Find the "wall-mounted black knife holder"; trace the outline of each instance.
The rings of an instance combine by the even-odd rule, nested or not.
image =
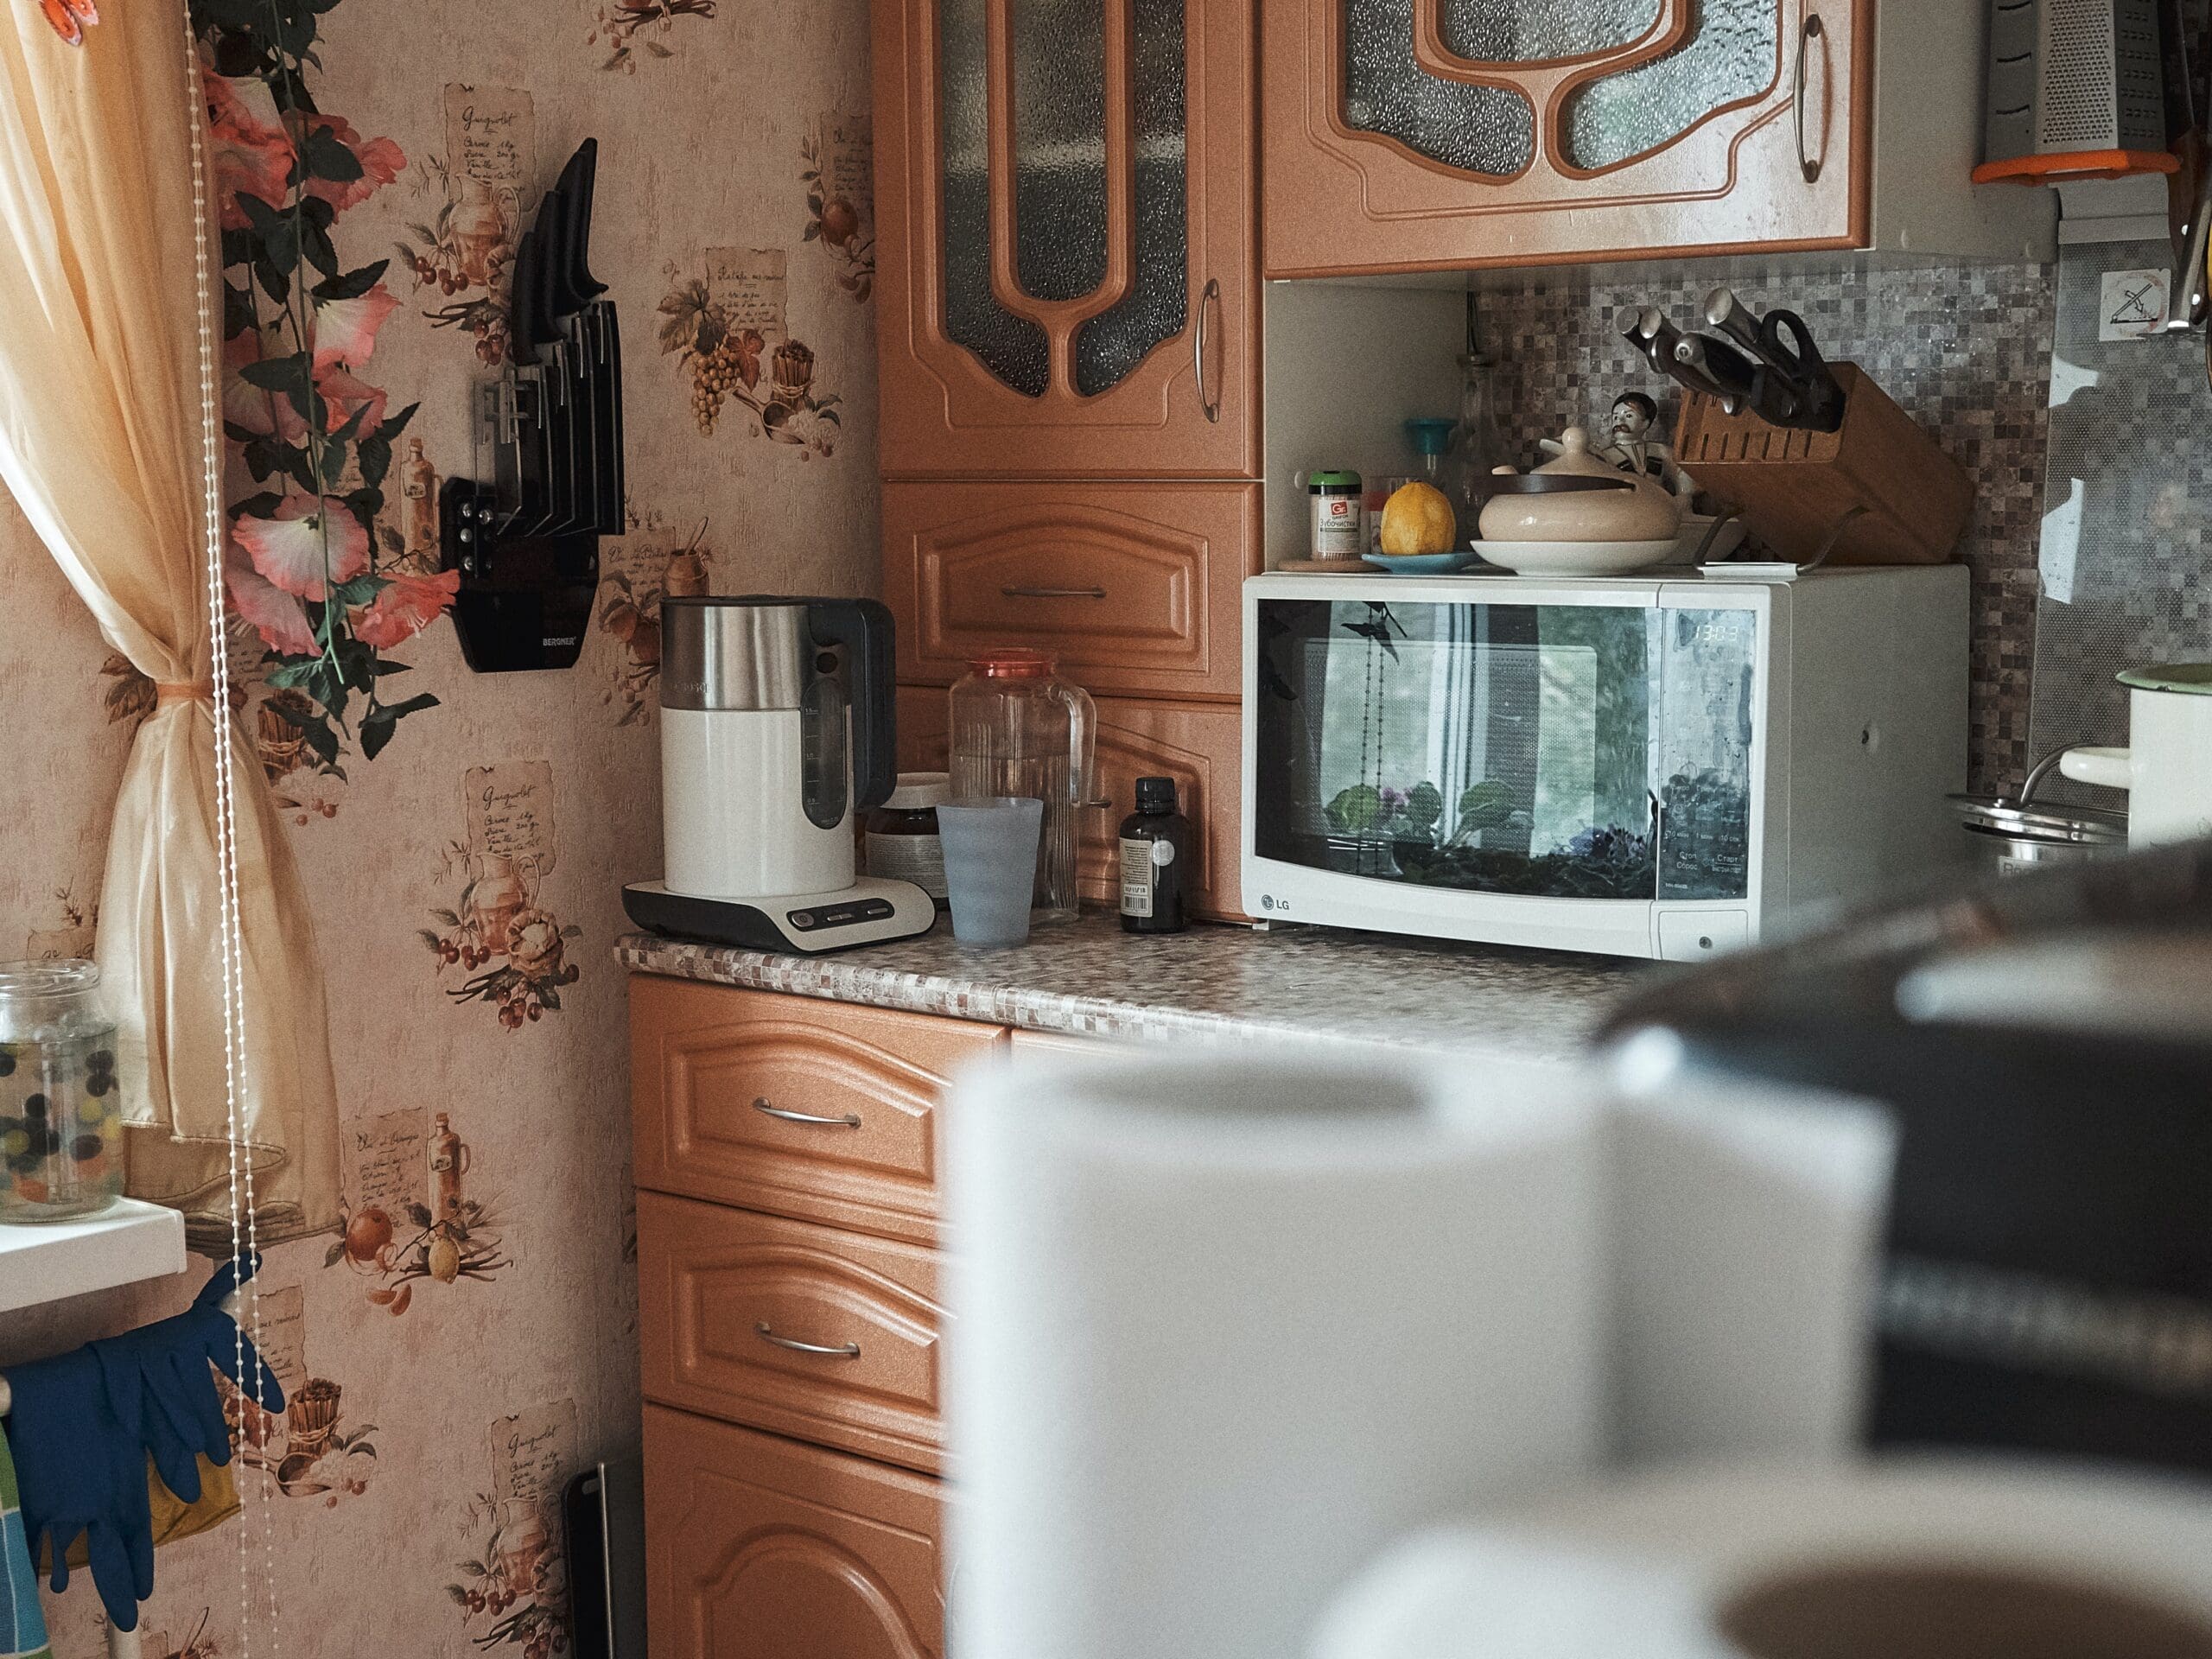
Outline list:
[[[521,237],[511,270],[507,364],[499,380],[477,386],[472,411],[478,477],[448,479],[439,500],[442,568],[461,575],[453,614],[466,662],[477,672],[563,668],[575,663],[590,622],[599,573],[598,539],[625,530],[620,331],[614,307],[588,269],[588,237],[596,160],[596,141],[587,139],[540,200],[534,226]]]

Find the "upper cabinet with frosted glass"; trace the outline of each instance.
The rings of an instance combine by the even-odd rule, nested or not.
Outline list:
[[[874,0],[882,469],[887,475],[1256,476],[1258,462],[1254,25],[1248,0]]]
[[[2004,257],[2049,257],[2051,211],[2044,192],[1975,188],[1967,177],[1979,156],[1986,5],[1980,0],[1889,0],[1877,18],[1874,0],[1281,0],[1263,18],[1265,117],[1263,253],[1268,276],[1515,265],[1711,252],[1869,248]]]

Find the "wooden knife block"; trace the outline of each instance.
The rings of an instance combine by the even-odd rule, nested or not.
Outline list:
[[[1856,365],[1839,361],[1829,365],[1847,399],[1844,423],[1834,434],[1777,429],[1747,410],[1731,416],[1715,397],[1688,394],[1676,448],[1679,462],[1702,491],[1738,509],[1751,533],[1782,558],[1803,563],[1815,557],[1852,508],[1866,509],[1844,526],[1827,562],[1862,566],[1948,563],[1971,520],[1975,490],[1966,471]]]

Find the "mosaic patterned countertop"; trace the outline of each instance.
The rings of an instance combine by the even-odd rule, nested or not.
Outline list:
[[[1595,956],[1449,944],[1306,927],[1269,931],[1202,924],[1179,936],[1126,936],[1112,914],[1088,913],[1078,922],[1038,930],[1025,946],[991,951],[963,950],[945,922],[924,938],[810,958],[625,934],[615,944],[616,959],[631,970],[1079,1036],[1128,1040],[1201,1037],[1252,1039],[1283,1033],[1548,1060],[1573,1058],[1610,1005],[1652,968]]]

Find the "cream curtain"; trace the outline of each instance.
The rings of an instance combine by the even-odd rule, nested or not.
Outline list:
[[[201,119],[196,87],[187,77],[182,0],[119,0],[75,48],[61,42],[30,0],[7,0],[0,12],[0,474],[113,645],[162,688],[159,709],[137,729],[115,810],[99,913],[98,953],[111,1007],[124,1026],[118,1057],[127,1108],[130,1191],[183,1209],[194,1233],[228,1236],[231,1207],[209,621],[190,123]],[[245,734],[233,723],[245,1065],[238,1082],[263,1241],[334,1224],[337,1209],[336,1122],[324,995],[305,891]],[[76,667],[92,701],[97,664]]]

